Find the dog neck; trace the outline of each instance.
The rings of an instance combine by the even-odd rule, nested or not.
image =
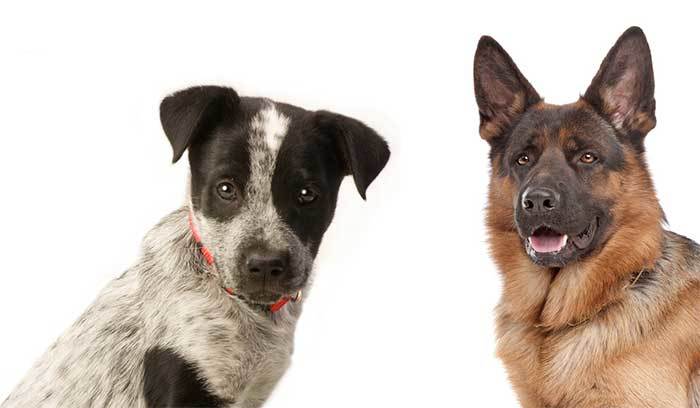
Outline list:
[[[263,305],[252,303],[243,297],[239,295],[231,288],[222,286],[222,289],[225,295],[231,298],[239,300],[245,303],[252,309],[260,310],[272,313],[276,313],[283,309],[290,301],[295,302],[300,302],[303,293],[300,291],[293,297],[287,296],[283,296],[277,301],[270,305]],[[203,244],[199,233],[195,223],[193,214],[190,208],[188,212],[188,223],[191,234],[208,268],[215,268],[215,263],[213,255],[209,249]]]

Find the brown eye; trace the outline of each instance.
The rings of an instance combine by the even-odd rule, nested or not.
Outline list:
[[[524,154],[517,159],[517,164],[523,166],[529,163],[530,159],[528,155]]]
[[[585,153],[580,157],[580,161],[585,164],[591,164],[597,161],[598,158],[592,153],[588,152],[589,153]]]
[[[232,201],[236,199],[238,195],[236,188],[232,183],[228,182],[222,182],[217,185],[216,190],[218,195],[223,199],[228,201]]]
[[[317,199],[318,195],[314,190],[309,187],[305,187],[300,190],[299,191],[297,198],[298,202],[303,205],[311,203]]]

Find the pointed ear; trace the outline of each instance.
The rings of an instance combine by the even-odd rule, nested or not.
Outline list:
[[[656,125],[655,112],[654,85],[653,70],[650,50],[645,35],[639,27],[631,27],[623,33],[604,59],[598,72],[584,95],[584,99],[589,103],[617,129],[628,136],[644,136]]]
[[[485,36],[479,40],[474,60],[474,82],[476,99],[480,116],[480,136],[489,143],[500,136],[513,125],[518,116],[531,106],[541,101],[541,98],[517,67],[505,50],[491,37]]]
[[[352,175],[357,189],[362,198],[366,200],[366,191],[368,187],[386,165],[390,156],[390,152],[387,142],[372,129],[359,121],[345,116],[326,111],[319,111],[314,113],[314,123],[317,130],[323,134],[328,135],[334,139],[345,168],[345,175]]]
[[[238,106],[239,98],[236,92],[232,88],[213,86],[201,86],[184,89],[164,98],[160,105],[160,118],[163,129],[173,149],[173,163],[177,162],[185,151],[197,138],[210,131],[222,119],[223,115],[233,113]]]

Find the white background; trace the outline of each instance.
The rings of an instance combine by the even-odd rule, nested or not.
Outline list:
[[[493,310],[500,293],[500,277],[488,257],[482,220],[488,174],[487,145],[477,136],[478,118],[472,88],[472,57],[480,35],[492,34],[506,49],[547,102],[567,103],[583,93],[609,48],[628,25],[642,25],[651,43],[657,82],[658,127],[648,136],[648,159],[672,229],[700,238],[697,210],[700,137],[697,130],[700,59],[696,50],[700,34],[694,10],[632,2],[578,2],[576,8],[562,8],[562,3],[484,1],[472,6],[433,2],[417,5],[353,1],[349,5],[248,2],[144,2],[128,5],[122,1],[112,5],[22,2],[20,6],[0,6],[0,275],[0,402],[40,354],[89,305],[100,289],[136,260],[142,235],[162,216],[183,203],[187,162],[170,165],[171,150],[159,125],[157,107],[163,95],[194,84],[227,84],[245,95],[264,96],[313,109],[329,109],[361,119],[383,134],[394,149],[391,161],[362,202],[349,178],[343,184],[335,221],[327,233],[317,264],[317,278],[298,328],[294,362],[267,407],[416,407],[517,406],[501,365],[494,355]]]

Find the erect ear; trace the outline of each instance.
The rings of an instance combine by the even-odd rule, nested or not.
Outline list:
[[[177,92],[163,99],[160,105],[160,118],[163,129],[173,149],[173,163],[177,162],[188,147],[199,137],[212,130],[213,126],[217,124],[225,114],[233,113],[238,106],[239,98],[236,92],[232,88],[213,86],[199,86],[185,89]]]
[[[377,177],[388,161],[390,154],[387,142],[372,129],[359,121],[345,116],[326,111],[319,111],[314,114],[315,127],[322,133],[333,137],[342,160],[346,175],[352,175],[357,189],[362,198],[366,200],[366,191],[371,182]]]
[[[513,125],[514,121],[529,107],[541,101],[541,98],[532,86],[519,70],[511,58],[501,46],[492,38],[488,36],[483,36],[478,43],[474,61],[474,78],[475,94],[480,116],[480,134],[483,139],[489,142],[500,136]]]
[[[639,27],[631,27],[624,32],[609,52],[603,61],[598,72],[583,97],[616,128],[625,135],[644,137],[656,125],[655,112],[654,85],[653,70],[650,50],[645,35]]]

